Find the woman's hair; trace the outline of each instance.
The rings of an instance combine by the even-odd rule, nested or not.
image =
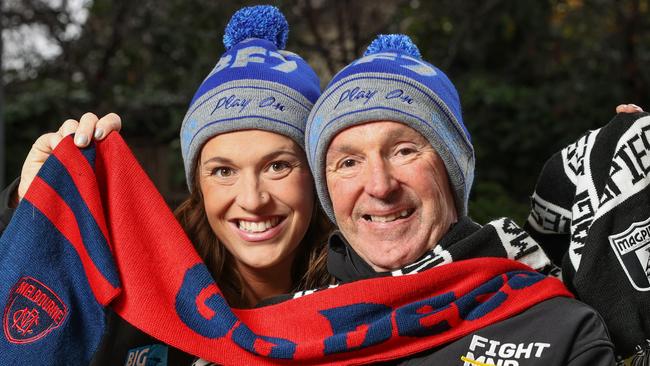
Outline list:
[[[234,260],[230,253],[215,235],[208,221],[204,206],[203,197],[198,181],[199,173],[195,173],[193,181],[192,193],[185,201],[181,203],[174,213],[200,256],[207,266],[230,305],[238,307],[245,307],[245,288],[242,278],[233,264]],[[306,233],[298,246],[292,267],[293,292],[317,288],[333,283],[333,278],[327,271],[326,265],[327,251],[327,238],[333,227],[315,199],[314,207],[310,223]]]

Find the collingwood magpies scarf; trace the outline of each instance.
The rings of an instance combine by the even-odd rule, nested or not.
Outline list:
[[[230,308],[209,273],[164,202],[117,134],[87,149],[77,150],[70,137],[64,140],[41,169],[0,240],[0,299],[4,308],[0,341],[0,364],[87,364],[98,345],[105,327],[105,309],[109,306],[126,321],[163,342],[189,353],[225,365],[260,365],[275,364],[326,365],[360,364],[400,358],[453,341],[476,330],[508,318],[546,299],[557,296],[570,296],[559,280],[546,277],[515,261],[495,258],[480,258],[456,262],[407,276],[375,278],[342,285],[278,304],[249,310]]]
[[[647,113],[637,114],[620,114],[603,128],[589,132],[550,158],[540,175],[532,201],[532,211],[528,219],[527,228],[555,261],[561,262],[564,280],[580,299],[595,308],[603,317],[619,354],[626,357],[632,354],[636,348],[644,348],[650,335],[650,118]]]

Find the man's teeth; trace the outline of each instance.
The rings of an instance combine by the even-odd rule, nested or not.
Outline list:
[[[245,221],[243,220],[239,220],[238,225],[239,229],[249,232],[263,232],[275,226],[279,223],[280,219],[277,217],[264,221],[256,222]]]
[[[382,222],[380,223],[390,222],[395,220],[399,218],[407,217],[410,211],[406,210],[401,211],[401,212],[385,216],[381,216],[369,215],[370,219],[370,221],[375,222]]]

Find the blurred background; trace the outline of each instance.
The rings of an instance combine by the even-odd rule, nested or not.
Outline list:
[[[443,69],[455,83],[461,96],[464,119],[476,148],[477,168],[469,214],[481,223],[500,216],[512,216],[521,225],[525,219],[536,178],[546,159],[587,130],[601,127],[613,117],[617,103],[634,103],[650,110],[650,0],[536,0],[429,1],[300,0],[266,2],[280,7],[291,25],[287,49],[299,53],[318,71],[324,87],[335,72],[359,56],[378,33],[407,33],[416,42],[426,60]],[[221,39],[227,19],[241,6],[261,4],[249,1],[177,0],[0,0],[2,39],[0,50],[2,57],[0,100],[0,188],[19,176],[22,162],[35,139],[44,132],[53,131],[67,118],[77,119],[88,110],[100,115],[115,111],[123,118],[123,135],[172,208],[187,195],[180,151],[178,132],[189,102],[197,88],[224,51]]]

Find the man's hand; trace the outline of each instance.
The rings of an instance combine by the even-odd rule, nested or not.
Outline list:
[[[642,108],[634,104],[621,104],[616,107],[616,113],[632,113],[643,112]]]
[[[14,208],[24,196],[28,188],[43,164],[63,138],[71,134],[75,133],[74,144],[79,147],[87,147],[93,137],[97,140],[101,140],[107,136],[111,131],[119,131],[121,128],[121,119],[116,113],[110,113],[100,119],[94,114],[89,112],[84,114],[79,121],[72,119],[68,119],[62,124],[57,132],[47,133],[41,136],[36,140],[28,154],[22,168],[20,182],[17,190],[13,196],[12,205]]]

